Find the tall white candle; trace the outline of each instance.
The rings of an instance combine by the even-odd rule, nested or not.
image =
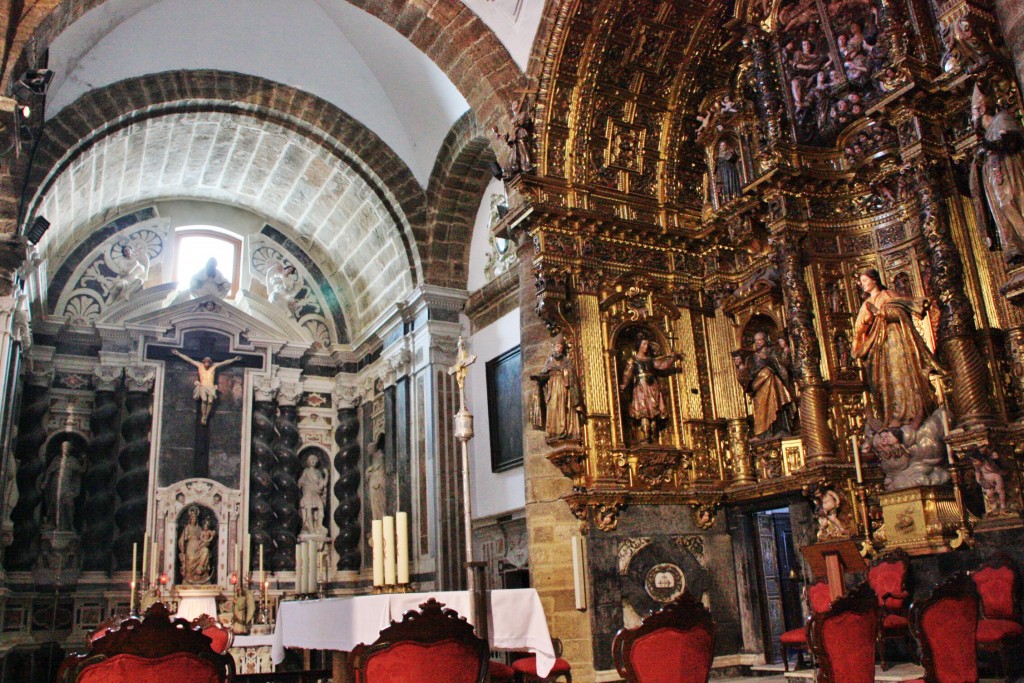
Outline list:
[[[241,563],[241,555],[239,546],[237,542],[233,545],[233,557],[234,569],[237,575],[239,581],[241,581],[242,574]]]
[[[248,573],[251,561],[251,534],[246,533],[245,541],[243,550],[242,567],[243,573]],[[243,580],[241,576],[239,580]]]
[[[943,437],[948,436],[950,432],[950,428],[948,418],[948,413],[944,408],[941,412],[941,421],[944,433]],[[947,458],[949,465],[955,465],[955,460],[952,447],[947,442],[945,445],[947,454]]]
[[[853,434],[850,438],[852,444],[857,483],[862,485],[863,481],[862,468],[861,464],[859,444],[858,445],[857,435]]]
[[[132,573],[130,587],[131,594],[130,597],[130,614],[134,613],[135,599],[135,591],[137,568],[137,558],[138,544],[133,542],[132,569]]]
[[[405,512],[397,512],[396,517],[396,560],[397,568],[396,573],[398,584],[408,584],[410,581],[409,542],[408,529],[408,514]]]
[[[259,547],[259,566],[260,588],[261,592],[265,587],[264,559],[264,547],[262,542]]]
[[[296,564],[295,568],[296,584],[296,593],[301,594],[306,593],[305,586],[305,542],[300,542],[295,549],[295,558]]]
[[[392,585],[396,583],[395,544],[395,521],[393,516],[385,516],[383,519],[383,539],[384,561],[384,581],[386,585]]]
[[[148,533],[145,533],[143,546],[142,561],[140,567],[141,578],[144,584],[146,583],[149,575],[148,568],[148,562],[150,542],[150,537]]]
[[[373,579],[373,585],[378,586],[383,585],[384,581],[383,531],[382,528],[382,520],[376,519],[371,521],[371,531]]]

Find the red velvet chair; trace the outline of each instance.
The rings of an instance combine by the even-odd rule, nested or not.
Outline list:
[[[789,653],[791,649],[796,649],[798,654],[798,665],[802,664],[802,652],[807,649],[807,632],[806,625],[789,630],[781,635],[780,642],[784,664],[784,671],[788,672]],[[826,580],[818,579],[809,585],[807,589],[807,596],[811,615],[826,611],[831,606],[831,590]]]
[[[515,670],[510,666],[502,662],[490,659],[489,664],[490,679],[491,683],[514,683],[515,679]]]
[[[925,676],[922,683],[977,683],[978,679],[976,631],[978,620],[979,597],[974,584],[966,574],[958,573],[935,589],[927,598],[915,602],[910,609],[910,622],[912,631],[920,646],[922,664],[925,670]]]
[[[515,683],[538,682],[543,683],[555,681],[562,677],[568,683],[572,682],[571,667],[568,661],[562,658],[563,650],[561,640],[553,638],[552,643],[556,658],[551,670],[546,677],[538,676],[536,655],[531,655],[514,660],[511,665],[514,675]]]
[[[1012,562],[1006,556],[997,556],[984,563],[979,569],[972,571],[970,575],[976,585],[982,606],[982,616],[977,625],[977,640],[979,649],[999,653],[1003,676],[1010,676],[1010,652],[1015,651],[1019,652],[1024,643],[1020,609],[1020,581]]]
[[[881,622],[879,627],[877,648],[882,670],[888,670],[885,641],[889,639],[904,639],[909,641],[911,637],[908,612],[908,581],[910,568],[909,555],[900,548],[874,559],[868,570],[867,581],[878,598]]]
[[[107,628],[105,633],[90,642],[88,652],[80,655],[72,654],[63,661],[57,676],[58,683],[168,683],[221,683],[231,680],[235,674],[232,657],[215,653],[210,646],[211,641],[196,628],[183,619],[171,619],[166,606],[161,603],[156,603],[147,610],[142,619],[131,617],[122,620],[118,626]]]
[[[203,634],[211,640],[211,649],[218,654],[227,654],[232,644],[234,635],[230,629],[222,624],[216,619],[206,614],[203,614],[192,621],[192,625],[199,628]]]
[[[489,671],[488,644],[475,635],[473,627],[453,610],[445,609],[432,597],[421,605],[421,611],[408,611],[399,622],[395,622],[380,632],[379,638],[371,645],[354,649],[352,655],[356,680],[360,683],[483,683]]]
[[[638,628],[620,629],[613,640],[612,651],[614,663],[619,674],[629,683],[706,683],[711,669],[715,646],[715,630],[711,614],[697,598],[687,591],[658,611],[646,617]]]
[[[819,664],[818,683],[873,683],[875,671],[875,654],[880,611],[876,594],[865,582],[849,594],[834,601],[828,611],[812,615],[808,627],[809,645]]]

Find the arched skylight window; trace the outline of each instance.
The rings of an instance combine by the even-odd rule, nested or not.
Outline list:
[[[174,272],[179,291],[187,290],[194,275],[205,268],[210,258],[216,259],[218,269],[225,278],[232,283],[229,297],[233,297],[238,289],[241,260],[241,240],[230,233],[212,226],[189,226],[176,230],[176,244],[174,258]]]

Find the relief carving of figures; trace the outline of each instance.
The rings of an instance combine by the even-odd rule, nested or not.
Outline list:
[[[630,399],[623,404],[628,406],[628,414],[637,424],[642,439],[648,443],[654,443],[668,415],[664,393],[663,380],[668,373],[676,369],[676,363],[681,357],[677,354],[658,356],[658,345],[641,332],[637,338],[635,349],[627,349],[625,367],[619,387],[621,393],[631,389]]]
[[[553,351],[546,361],[540,373],[531,377],[538,385],[538,400],[543,397],[543,406],[538,406],[542,425],[549,441],[580,439],[581,431],[580,417],[583,409],[578,377],[572,358],[568,354],[565,342],[559,338],[554,344]]]
[[[795,428],[796,416],[791,368],[786,359],[781,357],[772,346],[767,332],[759,331],[754,334],[753,350],[741,350],[733,353],[733,361],[737,379],[745,392],[753,399],[754,438],[762,438],[791,434]]]
[[[1024,132],[1019,123],[1009,112],[996,110],[993,100],[976,85],[972,97],[972,115],[975,128],[982,139],[971,172],[971,190],[978,218],[994,228],[1006,262],[1011,265],[1024,262]]]
[[[306,459],[306,466],[297,482],[301,491],[300,506],[302,521],[302,533],[307,533],[321,535],[327,532],[323,522],[326,503],[327,475],[320,466],[319,458],[314,454],[310,454]]]
[[[199,509],[193,506],[188,509],[188,520],[181,532],[178,539],[179,560],[183,583],[194,585],[209,583],[212,575],[211,562],[211,545],[217,533],[211,527],[210,517],[205,517],[200,525],[199,518]]]
[[[190,283],[189,292],[194,299],[206,296],[212,296],[223,300],[230,292],[231,284],[217,268],[217,262],[215,258],[210,258],[204,268],[192,276]]]
[[[81,490],[81,478],[84,467],[73,450],[74,446],[69,439],[60,444],[60,453],[52,458],[45,472],[39,482],[39,489],[43,494],[46,507],[45,526],[61,531],[74,531],[75,502]]]

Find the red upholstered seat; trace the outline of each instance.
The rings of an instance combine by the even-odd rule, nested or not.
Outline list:
[[[211,640],[210,648],[215,652],[219,654],[226,654],[232,645],[234,635],[232,631],[219,622],[217,619],[206,614],[203,614],[192,621],[193,625],[201,629],[202,634]]]
[[[987,644],[996,642],[1006,638],[1012,638],[1021,636],[1024,632],[1024,628],[1020,623],[1008,620],[1000,619],[982,619],[978,621],[976,634],[978,642]]]
[[[964,574],[957,574],[945,583],[936,588],[929,597],[920,600],[912,607],[911,616],[913,633],[920,643],[922,662],[928,683],[955,683],[976,682],[978,678],[976,641],[974,636],[977,620],[979,598],[972,582]]]
[[[513,661],[511,667],[514,672],[526,674],[535,677],[537,676],[537,660],[536,656],[529,656]],[[562,674],[571,672],[571,666],[567,660],[560,658],[556,658],[553,667],[547,677],[550,678]]]
[[[1007,556],[1000,555],[990,559],[980,568],[970,573],[980,598],[982,607],[982,615],[977,628],[977,641],[979,649],[999,653],[1003,674],[1010,677],[1011,652],[1024,649],[1024,629],[1021,625],[1020,605],[1020,584],[1015,567]]]
[[[79,683],[218,683],[223,680],[219,675],[216,667],[187,653],[178,653],[155,659],[150,659],[134,655],[119,655],[90,666],[76,679]]]
[[[182,619],[171,619],[166,605],[158,602],[149,607],[141,620],[137,617],[130,617],[103,629],[103,634],[90,640],[86,654],[72,654],[64,660],[57,675],[58,683],[216,683],[227,680],[235,673],[232,657],[216,653],[210,647],[210,639],[204,636],[198,627]]]
[[[476,636],[471,625],[456,613],[432,598],[420,605],[421,611],[408,611],[399,622],[392,622],[391,626],[382,630],[377,640],[369,646],[360,646],[352,651],[354,677],[361,683],[482,683],[490,670],[487,643]]]
[[[515,675],[515,670],[508,665],[498,661],[492,660],[489,663],[489,670],[492,683],[513,683]]]
[[[879,625],[879,608],[877,598],[868,584],[863,584],[850,594],[836,600],[828,611],[812,616],[809,627],[809,643],[820,664],[818,683],[874,683],[876,638]]]
[[[807,638],[806,625],[784,632],[780,638],[784,666],[784,670],[788,672],[789,652],[790,648],[798,650],[798,663],[802,662],[801,650],[807,648]],[[820,579],[807,586],[807,597],[811,614],[823,612],[829,609],[831,602],[831,589],[825,579]]]
[[[867,582],[876,594],[881,612],[881,622],[878,634],[877,650],[883,670],[888,668],[885,643],[886,639],[910,639],[909,621],[907,617],[908,581],[910,564],[909,557],[905,551],[898,549],[885,554],[873,561],[868,571]]]
[[[680,597],[646,618],[640,626],[634,629],[620,629],[613,642],[613,658],[619,674],[629,683],[707,683],[714,654],[714,627],[710,613],[690,592],[684,592]]]

